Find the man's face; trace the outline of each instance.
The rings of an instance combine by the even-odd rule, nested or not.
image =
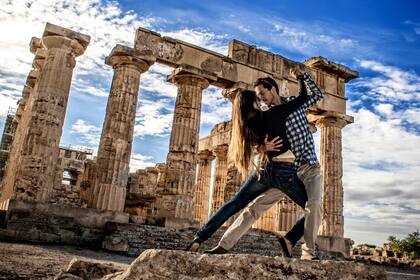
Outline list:
[[[269,106],[271,106],[273,102],[275,94],[275,89],[273,86],[271,90],[269,90],[265,88],[261,85],[259,85],[254,88],[257,96],[258,98],[259,99],[263,101]]]

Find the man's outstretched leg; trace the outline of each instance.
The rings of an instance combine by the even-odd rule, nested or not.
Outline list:
[[[283,192],[275,188],[271,188],[258,197],[246,207],[236,219],[233,224],[229,227],[222,237],[217,247],[207,252],[211,253],[223,253],[229,251],[239,240],[252,226],[255,222],[257,220],[278,201],[285,196]]]

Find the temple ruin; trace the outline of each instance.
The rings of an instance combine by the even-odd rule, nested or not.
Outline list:
[[[210,85],[221,88],[224,97],[231,100],[239,90],[252,88],[252,84],[257,78],[269,75],[281,85],[287,84],[291,95],[298,95],[298,82],[288,74],[290,68],[300,64],[312,76],[326,96],[306,113],[312,129],[320,133],[320,159],[322,176],[324,215],[318,241],[320,248],[349,254],[349,241],[344,236],[342,165],[342,128],[353,121],[353,117],[346,115],[345,83],[359,76],[357,72],[321,57],[314,57],[299,63],[236,40],[230,42],[227,56],[141,28],[136,31],[134,48],[116,44],[105,61],[114,71],[97,157],[89,158],[91,151],[78,151],[59,147],[76,56],[82,56],[90,41],[90,36],[48,23],[41,38],[31,38],[30,49],[34,58],[13,123],[17,124],[13,131],[13,142],[8,145],[8,158],[0,188],[0,209],[10,213],[28,203],[35,209],[56,209],[38,205],[58,205],[72,209],[76,220],[81,213],[91,213],[108,217],[96,223],[102,225],[107,221],[146,223],[177,229],[199,226],[237,191],[242,182],[227,155],[231,126],[229,121],[215,125],[209,136],[199,139],[202,92]],[[129,174],[129,165],[141,77],[156,62],[172,67],[173,71],[166,79],[178,88],[167,158],[166,162]],[[303,212],[286,197],[273,206],[253,227],[268,232],[285,232]]]

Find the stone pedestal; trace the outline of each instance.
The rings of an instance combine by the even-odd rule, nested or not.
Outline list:
[[[353,118],[335,113],[333,114],[330,113],[318,119],[317,124],[320,128],[321,132],[321,142],[320,146],[321,154],[320,158],[323,192],[323,207],[324,215],[319,235],[333,237],[344,237],[343,207],[343,193],[342,176],[343,172],[342,163],[342,136],[341,129],[347,124],[351,122]]]
[[[37,83],[36,95],[33,101],[30,118],[24,128],[26,133],[22,140],[22,146],[19,164],[14,170],[15,176],[13,182],[9,182],[13,190],[15,199],[35,201],[47,201],[52,188],[55,168],[59,152],[59,144],[62,132],[62,128],[66,111],[72,76],[76,61],[75,57],[83,54],[90,40],[89,36],[53,25],[47,24],[40,44],[45,48],[45,59]]]
[[[111,65],[114,70],[114,74],[107,106],[106,114],[101,137],[97,160],[97,177],[94,184],[93,197],[90,207],[109,210],[123,211],[125,199],[134,128],[141,73],[145,72],[156,61],[149,51],[140,51],[120,45],[117,45],[106,59],[106,64]]]
[[[159,215],[162,217],[171,217],[194,220],[194,212],[193,199],[196,170],[196,155],[198,150],[201,108],[202,91],[209,86],[209,80],[214,80],[215,76],[185,65],[178,68],[168,77],[168,81],[176,84],[178,90],[175,107],[169,148],[169,152],[167,158],[167,168],[165,178],[165,182],[161,200],[164,201],[165,207],[161,207]]]
[[[194,197],[195,205],[195,220],[198,221],[200,225],[204,224],[208,220],[209,212],[210,187],[211,173],[211,161],[215,158],[212,152],[208,150],[205,150],[198,153],[198,173],[197,177],[196,188]]]

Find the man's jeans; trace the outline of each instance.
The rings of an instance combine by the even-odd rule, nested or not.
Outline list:
[[[269,163],[263,172],[261,172],[261,177],[258,181],[258,177],[254,172],[242,186],[240,190],[236,193],[234,197],[219,209],[201,229],[196,234],[194,240],[197,242],[201,243],[205,241],[231,217],[248,205],[252,201],[267,191],[275,188],[284,193],[291,199],[303,208],[307,200],[307,195],[303,183],[299,180],[293,167],[281,165],[277,163]],[[304,225],[302,220],[302,233]]]
[[[304,235],[305,244],[302,248],[311,251],[315,249],[315,242],[322,217],[321,192],[321,178],[319,164],[312,165],[304,164],[298,170],[297,175],[301,180],[306,188],[306,192],[309,199],[306,204],[306,197],[304,203],[302,198],[298,200],[294,200],[300,207],[305,208],[305,213],[304,217],[298,220],[290,231],[284,236],[294,245]],[[284,197],[284,193],[276,188],[271,188],[248,205],[224,234],[218,245],[229,251],[237,242],[252,226],[257,219],[277,202]]]

